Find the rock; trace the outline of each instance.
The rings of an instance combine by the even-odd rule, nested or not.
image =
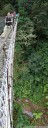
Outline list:
[[[25,114],[32,118],[34,118],[34,114],[33,116],[32,112],[28,112],[27,110],[23,110],[23,114]]]

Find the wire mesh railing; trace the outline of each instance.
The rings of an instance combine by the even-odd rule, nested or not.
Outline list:
[[[6,45],[7,48],[5,51],[6,56],[4,57],[3,72],[2,82],[0,88],[0,128],[12,128],[13,126],[13,110],[12,106],[13,100],[12,102],[13,88],[13,79],[12,81],[13,73],[13,61],[14,53],[15,39],[16,35],[17,21],[14,27],[14,31],[11,31],[11,36],[10,33],[6,39]],[[9,46],[7,46],[8,45],[9,43]]]

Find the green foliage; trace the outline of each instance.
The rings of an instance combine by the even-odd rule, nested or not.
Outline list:
[[[44,94],[46,102],[44,103],[46,108],[48,108],[48,85],[47,83],[44,87]]]
[[[36,33],[39,39],[40,38],[44,38],[44,37],[48,38],[48,1],[46,0],[47,1],[43,0],[44,1],[38,0],[33,0],[27,1],[29,0],[25,0],[23,1],[21,0],[17,3],[19,3],[19,8],[22,8],[22,11],[24,7],[24,11],[25,10],[23,13],[23,16],[25,12],[26,11],[29,16],[33,21],[34,22],[34,26]],[[22,12],[21,11],[21,13],[22,13]]]
[[[16,128],[22,127],[22,126],[30,125],[30,120],[28,119],[28,117],[26,117],[25,115],[23,115],[23,113],[22,113],[22,105],[21,106],[19,104],[16,103],[14,107],[14,110],[16,113],[13,113],[16,114],[16,116],[14,115],[14,128],[16,126]],[[16,118],[15,118],[16,117]],[[16,119],[16,120],[15,120]]]
[[[37,113],[33,113],[36,119],[37,119],[41,118],[42,114],[43,113],[39,113],[35,112]]]
[[[16,0],[1,0],[3,1],[0,0],[0,15],[5,15],[10,11],[11,12],[15,10],[17,13],[18,11],[18,1]]]
[[[4,3],[4,1],[0,0],[0,10],[2,10]]]
[[[14,10],[13,6],[10,4],[6,4],[3,9],[3,14],[6,15],[7,15],[8,12],[13,12]]]
[[[48,91],[48,85],[47,83],[44,87],[44,93],[46,93],[47,95]]]
[[[23,8],[24,7],[26,12],[27,12],[27,10],[29,15],[32,11],[32,2],[34,1],[30,0],[31,1],[26,0],[22,1],[23,0],[19,0],[19,3],[18,1],[19,8],[22,7]]]
[[[41,4],[40,4],[39,0],[37,5],[37,1],[36,3],[34,2],[32,9],[33,22],[34,22],[35,29],[38,36],[42,37],[46,36],[47,38],[48,34],[48,14],[47,10],[48,6],[48,2],[41,2]]]
[[[41,105],[47,107],[48,103],[48,102],[45,101],[47,94],[48,90],[47,92],[48,75],[48,41],[44,39],[45,40],[41,39],[43,40],[38,40],[34,37],[33,39],[33,35],[35,35],[35,30],[34,30],[32,21],[27,17],[22,16],[22,17],[19,18],[18,27],[16,43],[15,51],[14,68],[14,80],[15,78],[14,85],[14,98],[27,98],[31,100],[33,104],[34,103],[37,103],[35,104]],[[18,116],[17,125],[18,123],[17,127],[19,128],[19,126],[21,127],[27,125],[35,125],[35,123],[30,124],[30,122],[26,116],[25,118],[21,111],[22,105],[21,108],[18,109],[18,106],[17,108],[15,107],[17,111],[18,115],[17,113]],[[35,113],[36,117],[35,121],[36,120],[41,118],[42,113],[38,112],[40,113]],[[19,113],[18,110],[20,111]]]
[[[27,14],[24,8],[23,6],[23,8],[21,7],[20,6],[19,11],[20,16],[26,16]]]

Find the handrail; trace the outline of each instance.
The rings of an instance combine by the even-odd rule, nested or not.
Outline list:
[[[5,63],[4,70],[3,75],[4,73],[2,81],[1,93],[1,107],[0,114],[2,111],[2,119],[0,119],[1,122],[0,123],[2,126],[0,127],[2,128],[2,127],[7,128],[7,124],[9,125],[9,128],[11,128],[10,123],[10,115],[9,104],[9,100],[8,87],[7,79],[8,75],[7,77],[7,70],[10,62],[10,58],[11,59],[9,55],[12,49],[12,47],[10,50],[11,43],[10,43],[7,55],[7,59],[5,59]],[[2,98],[3,96],[4,100]],[[7,121],[8,123],[6,123]],[[4,101],[5,102],[3,102],[3,101]],[[3,106],[2,104],[3,103]],[[7,105],[7,106],[6,107],[6,105]]]
[[[5,58],[5,60],[3,72],[2,85],[0,89],[0,127],[3,128],[12,128],[13,127],[12,120],[12,98],[11,94],[12,90],[11,92],[12,88],[13,88],[11,82],[12,84],[12,77],[10,77],[10,72],[12,75],[11,71],[12,73],[11,69],[11,65],[13,69],[13,61],[14,53],[15,39],[17,25],[17,21],[14,27],[14,31],[12,31],[10,41],[9,39],[10,43],[9,41],[9,46],[7,52],[7,58]],[[6,40],[7,42],[7,37]],[[4,40],[3,43],[4,45]],[[9,38],[9,35],[8,36]]]

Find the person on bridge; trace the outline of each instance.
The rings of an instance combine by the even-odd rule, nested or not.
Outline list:
[[[11,16],[12,22],[13,29],[14,31],[14,26],[16,18],[16,14],[15,10],[12,14],[11,12]]]
[[[5,24],[8,26],[12,25],[12,20],[10,12],[9,11],[5,19]]]

